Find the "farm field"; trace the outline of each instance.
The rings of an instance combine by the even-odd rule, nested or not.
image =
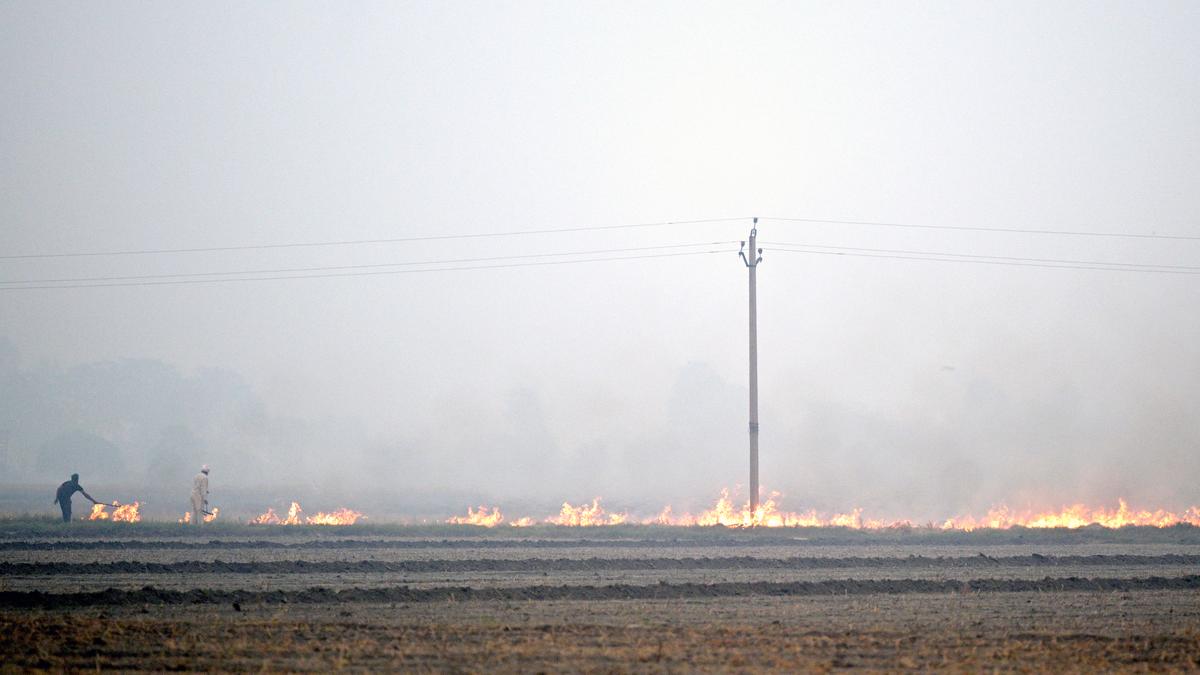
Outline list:
[[[0,631],[0,659],[11,669],[221,669],[326,670],[339,667],[432,670],[718,671],[865,668],[963,668],[1180,670],[1200,668],[1200,535],[1193,527],[1047,532],[982,532],[903,537],[811,529],[760,531],[646,526],[620,529],[537,528],[519,533],[458,528],[168,528],[155,523],[55,530],[36,522],[7,521],[0,526]]]

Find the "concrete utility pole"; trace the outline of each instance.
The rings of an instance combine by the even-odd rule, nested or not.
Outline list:
[[[742,249],[738,252],[749,271],[749,416],[750,478],[749,486],[750,498],[750,508],[752,513],[757,511],[759,498],[758,441],[759,430],[758,411],[757,342],[756,269],[761,260],[762,249],[756,248],[757,224],[756,216],[749,237],[749,258],[745,251],[746,242],[742,242]]]

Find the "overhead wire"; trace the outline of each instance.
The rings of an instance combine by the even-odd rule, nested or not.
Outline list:
[[[0,254],[0,260],[10,260],[168,254],[240,251],[316,247],[347,246],[488,238],[586,232],[728,222],[749,220],[749,217],[737,217],[632,223],[626,224],[519,230],[514,231],[424,235],[405,237],[276,243],[177,248],[139,249],[19,254]]]
[[[519,267],[624,260],[721,252],[721,250],[614,257],[610,254],[734,244],[736,240],[693,243],[421,261],[385,263],[150,274],[0,280],[0,290],[29,290],[40,289],[161,285],[337,277]],[[874,248],[764,241],[760,243],[780,252],[940,262],[953,262],[1047,268],[1180,274],[1200,274],[1200,266],[973,254],[907,249]],[[0,255],[0,260],[68,258],[237,251],[423,242],[443,240],[490,238],[745,221],[747,217],[647,222],[609,225],[450,234],[436,234],[407,237],[256,244],[182,248],[137,249]],[[1178,240],[1200,240],[1200,236],[1084,231],[915,224],[872,221],[769,217],[756,220],[982,232]],[[607,256],[599,258],[483,265],[473,263],[546,259],[573,256]],[[424,269],[394,269],[401,267],[419,267]]]
[[[716,246],[739,243],[735,240],[670,244],[652,246],[583,250],[560,252],[524,254],[468,258],[364,264],[222,271],[188,272],[136,275],[28,279],[20,280],[0,280],[0,289],[3,285],[54,284],[182,278],[192,277],[283,274],[401,267],[456,264],[589,255],[599,255],[706,246]]]
[[[18,260],[89,257],[174,254],[367,245],[492,238],[585,232],[748,221],[750,216],[681,220],[674,220],[558,228],[545,228],[492,232],[433,234],[402,237],[251,244],[169,248],[127,249],[10,254],[0,254],[0,260]],[[761,217],[759,221],[790,222],[938,230],[1099,237],[1200,241],[1200,236],[1150,233],[1110,232],[1025,228],[997,228],[961,225],[938,225],[859,220],[781,217]]]
[[[896,249],[853,247],[818,244],[779,242],[761,241],[764,246],[798,247],[809,249],[829,249],[839,251],[898,254],[928,256],[942,256],[952,258],[977,259],[986,259],[1003,261],[1044,263],[1070,265],[1081,265],[1180,270],[1200,271],[1200,266],[1176,265],[1149,263],[1137,263],[1085,260],[969,254],[935,251],[926,251],[907,249]]]
[[[1200,270],[1180,269],[1161,269],[1150,267],[1125,267],[1107,266],[1103,263],[1092,265],[1059,264],[1002,260],[938,257],[933,253],[926,255],[907,255],[842,251],[828,251],[782,248],[774,248],[769,250],[779,252],[819,255],[893,259],[920,261],[993,265],[1061,269],[1087,270],[1186,275],[1200,274]]]
[[[797,222],[819,224],[834,224],[879,227],[1001,233],[1008,233],[1094,237],[1200,241],[1200,235],[1179,235],[1148,233],[1111,232],[1024,228],[986,227],[958,225],[936,225],[873,221],[806,218],[762,217],[759,221]]]
[[[363,271],[338,272],[327,274],[291,274],[271,276],[206,278],[202,279],[170,279],[131,281],[108,283],[88,283],[56,285],[0,286],[0,291],[117,287],[181,285],[265,281],[318,278],[335,278],[425,273],[529,267],[664,258],[733,253],[732,249],[717,249],[713,250],[691,251],[580,259],[517,262],[492,265],[474,265],[412,269],[398,269]]]

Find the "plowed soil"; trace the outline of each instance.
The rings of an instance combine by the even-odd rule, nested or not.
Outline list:
[[[1200,543],[996,544],[957,537],[952,544],[902,544],[864,540],[847,547],[776,537],[762,541],[690,535],[676,542],[651,529],[645,537],[608,542],[591,539],[389,538],[327,540],[300,532],[288,538],[207,540],[133,535],[106,540],[10,537],[0,543],[0,670],[113,668],[125,670],[330,670],[340,668],[419,671],[800,671],[850,668],[1061,671],[1200,669]]]

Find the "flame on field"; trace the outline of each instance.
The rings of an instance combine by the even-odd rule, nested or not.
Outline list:
[[[626,512],[608,513],[601,507],[599,497],[581,507],[564,503],[559,514],[542,519],[543,523],[574,527],[616,525],[639,521],[642,525],[750,527],[840,527],[863,530],[906,529],[914,527],[914,521],[906,519],[886,519],[865,517],[861,507],[842,513],[823,513],[812,510],[797,512],[784,511],[779,506],[780,494],[772,493],[753,511],[747,501],[738,505],[725,488],[712,507],[696,514],[676,512],[668,505],[658,515],[633,521]],[[1134,510],[1121,498],[1116,508],[1094,507],[1079,504],[1063,507],[1057,511],[1016,511],[1004,506],[995,507],[982,517],[960,516],[937,522],[928,522],[923,528],[944,530],[1007,529],[1014,527],[1041,528],[1076,528],[1096,525],[1108,528],[1131,526],[1169,527],[1180,524],[1200,525],[1200,507],[1193,506],[1180,514],[1164,510]],[[480,507],[478,511],[469,508],[467,517],[453,517],[446,522],[494,527],[505,521],[499,507]],[[507,522],[512,526],[529,526],[540,522],[526,516]]]
[[[360,519],[367,518],[362,513],[348,509],[343,507],[329,513],[323,512],[319,512],[313,516],[306,517],[305,521],[307,524],[322,525],[352,525]]]
[[[111,505],[101,504],[98,503],[93,505],[92,510],[87,519],[90,520],[107,520],[111,519],[114,522],[140,522],[141,518],[139,511],[140,503],[136,501],[130,504],[120,505],[116,502]],[[104,509],[110,508],[114,509],[111,515]]]
[[[566,526],[583,526],[581,527],[608,525],[617,525],[626,523],[628,519],[627,513],[607,513],[600,504],[600,498],[594,498],[591,504],[574,507],[568,502],[563,503],[558,516],[547,519],[547,523]]]
[[[269,507],[266,512],[250,520],[250,524],[285,525],[298,525],[302,524],[321,525],[352,525],[360,519],[366,518],[362,513],[345,508],[340,508],[332,512],[319,512],[313,516],[301,517],[302,510],[298,502],[292,501],[286,517],[281,518],[275,513],[274,509]]]
[[[665,507],[657,516],[642,520],[642,524],[655,524],[681,526],[769,527],[847,527],[857,529],[876,529],[911,526],[907,521],[888,521],[862,518],[862,509],[855,509],[848,513],[828,515],[822,515],[812,510],[800,513],[780,511],[777,502],[779,494],[773,493],[752,512],[748,501],[740,506],[736,505],[731,498],[728,489],[723,489],[717,501],[712,508],[695,515],[685,513],[676,515],[670,506]]]
[[[451,524],[472,525],[487,527],[494,527],[503,522],[504,518],[499,507],[495,507],[489,512],[488,507],[480,505],[478,512],[469,506],[467,516],[464,517],[460,516],[452,517],[446,521]]]
[[[301,506],[293,500],[290,505],[287,517],[282,519],[276,514],[273,508],[269,507],[266,512],[250,520],[250,524],[289,525],[296,525],[301,524],[299,516],[301,512]]]
[[[211,522],[216,519],[219,514],[219,507],[214,507],[211,513],[202,516],[203,520],[206,523]],[[190,524],[192,521],[192,512],[184,512],[184,516],[178,520],[178,523],[183,524]]]
[[[569,526],[585,526],[618,525],[628,522],[628,515],[624,513],[608,513],[600,504],[600,498],[595,498],[591,503],[579,506],[573,506],[568,502],[564,502],[558,514],[544,519],[543,523]],[[480,506],[478,510],[468,507],[466,516],[455,516],[447,519],[446,523],[490,527],[496,527],[506,521],[499,507]],[[506,522],[510,527],[528,527],[538,524],[534,518],[526,516]]]
[[[943,529],[959,529],[968,531],[987,528],[1004,529],[1016,526],[1035,528],[1052,528],[1056,527],[1077,528],[1092,525],[1098,525],[1109,528],[1118,528],[1126,526],[1141,526],[1168,527],[1183,523],[1200,526],[1200,507],[1193,506],[1181,514],[1161,510],[1132,510],[1124,499],[1119,499],[1117,508],[1091,507],[1081,504],[1066,506],[1056,512],[1019,512],[1011,510],[1006,506],[995,507],[981,518],[965,516],[948,519],[939,526]]]

